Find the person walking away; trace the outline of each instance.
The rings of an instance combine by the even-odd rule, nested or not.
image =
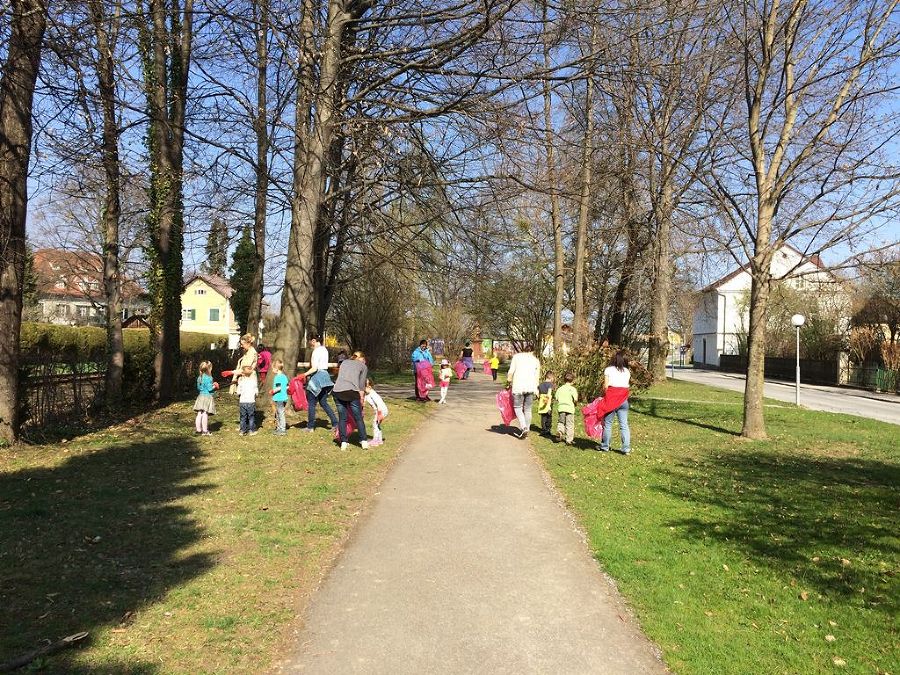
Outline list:
[[[316,423],[316,408],[317,404],[321,405],[333,428],[338,424],[338,419],[328,401],[328,397],[334,387],[328,372],[329,357],[328,350],[322,343],[320,335],[314,335],[309,338],[308,344],[312,350],[310,358],[310,367],[304,374],[306,381],[306,390],[308,415],[307,432],[314,432]]]
[[[211,435],[208,429],[208,417],[216,413],[215,401],[213,395],[218,388],[218,384],[212,378],[212,365],[210,361],[205,360],[200,363],[196,385],[198,392],[198,396],[192,409],[197,412],[195,423],[195,433],[207,436]]]
[[[243,436],[257,434],[256,427],[255,417],[256,411],[255,401],[258,392],[257,381],[253,374],[253,368],[249,365],[244,367],[242,374],[238,382],[239,410],[240,414],[240,433]]]
[[[422,339],[417,347],[412,353],[412,362],[414,375],[415,397],[417,401],[427,401],[431,400],[428,394],[428,373],[430,373],[434,363],[434,359],[429,349],[427,340]],[[433,385],[433,373],[431,377]]]
[[[366,379],[366,390],[365,402],[369,404],[373,409],[374,414],[373,431],[372,438],[369,443],[370,447],[381,445],[383,441],[382,425],[389,412],[388,408],[381,396],[377,393],[371,380]]]
[[[551,437],[552,412],[554,383],[555,378],[553,373],[548,371],[538,388],[538,409],[541,419],[541,435]]]
[[[342,362],[333,388],[333,397],[338,410],[338,427],[341,451],[349,448],[347,432],[347,419],[348,411],[352,416],[358,430],[362,449],[368,449],[368,443],[362,407],[366,395],[367,371],[364,354],[356,350],[349,358]]]
[[[490,368],[493,382],[497,380],[499,368],[500,360],[498,355],[495,351],[490,358]]]
[[[597,449],[604,452],[609,451],[612,433],[611,427],[614,418],[618,419],[620,433],[622,444],[621,454],[628,455],[631,449],[630,436],[630,430],[628,422],[630,376],[629,361],[623,350],[619,350],[613,357],[609,365],[604,372],[604,382],[606,389],[603,399],[603,404],[605,411],[601,441]]]
[[[574,438],[576,405],[579,399],[577,390],[574,385],[575,375],[571,372],[567,372],[564,376],[564,383],[556,392],[556,401],[558,418],[557,429],[557,441],[565,440],[566,445],[572,445]]]
[[[473,349],[471,346],[471,342],[467,340],[460,354],[460,360],[462,361],[466,368],[464,373],[462,379],[468,379],[470,372],[474,370]]]
[[[532,416],[532,407],[539,384],[540,362],[533,352],[532,344],[526,344],[523,349],[512,357],[507,375],[507,383],[512,393],[515,412],[520,426],[518,437],[522,439],[526,438],[529,430]]]
[[[288,388],[289,382],[287,377],[283,371],[283,363],[280,359],[276,359],[272,364],[274,376],[272,388],[270,392],[275,410],[275,416],[276,428],[273,433],[276,435],[286,435],[286,426],[285,409],[288,398]]]
[[[446,404],[446,399],[453,373],[453,371],[448,361],[445,359],[441,361],[439,374],[440,394],[439,404]]]

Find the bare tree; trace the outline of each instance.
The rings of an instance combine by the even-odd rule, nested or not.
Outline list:
[[[896,63],[900,32],[896,20],[897,0],[843,0],[839,2],[736,0],[724,4],[725,37],[735,52],[731,72],[738,83],[739,98],[723,102],[713,123],[725,136],[709,166],[705,181],[724,222],[728,241],[747,258],[752,281],[750,296],[749,354],[744,403],[743,437],[758,439],[766,437],[762,406],[767,307],[773,278],[771,266],[775,251],[788,240],[810,256],[861,235],[877,219],[897,206],[899,169],[884,152],[898,134],[898,108],[881,104],[896,87]]]
[[[150,265],[151,325],[154,349],[155,399],[165,403],[172,398],[180,353],[180,332],[184,237],[183,168],[187,90],[193,31],[193,0],[186,0],[183,9],[179,0],[150,0],[147,8],[138,0],[136,19],[138,23],[139,49],[143,66],[149,124],[150,184],[150,213],[148,217],[150,240],[148,255]]]
[[[32,136],[32,108],[34,91],[41,57],[42,42],[47,20],[47,5],[40,0],[13,0],[10,33],[0,85],[0,439],[9,443],[17,440],[19,428],[19,339],[21,324],[26,261],[25,223],[28,197],[27,178]]]

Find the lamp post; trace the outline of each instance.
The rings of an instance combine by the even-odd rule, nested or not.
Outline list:
[[[796,328],[796,380],[795,403],[798,407],[800,404],[800,369],[799,342],[800,328],[805,324],[805,316],[801,314],[796,314],[791,317],[791,324]]]

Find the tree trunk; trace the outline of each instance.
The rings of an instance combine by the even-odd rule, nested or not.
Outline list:
[[[96,38],[98,86],[103,114],[103,161],[106,184],[103,211],[103,274],[106,305],[107,369],[105,380],[105,405],[108,410],[119,407],[122,402],[122,384],[124,364],[124,346],[122,330],[122,309],[121,278],[119,266],[120,174],[120,162],[118,150],[119,133],[116,120],[116,99],[113,54],[113,45],[105,24],[106,19],[100,0],[90,0],[88,4]]]
[[[269,142],[267,104],[267,90],[269,11],[268,0],[259,0],[255,7],[258,14],[256,29],[257,73],[257,105],[254,127],[256,138],[255,194],[254,233],[255,255],[253,277],[250,290],[250,304],[247,323],[248,330],[253,333],[258,332],[261,319],[264,283],[268,176],[268,162]]]
[[[25,236],[26,232],[27,178],[32,136],[32,107],[35,84],[40,64],[42,42],[47,20],[47,6],[40,0],[14,0],[12,4],[12,21],[0,88],[0,205],[0,440],[11,443],[19,437],[19,344],[22,314],[26,256]]]
[[[173,0],[168,17],[164,0],[150,0],[150,30],[145,19],[141,26],[141,50],[144,67],[150,129],[148,134],[151,166],[149,228],[151,241],[149,246],[152,343],[155,351],[154,364],[154,393],[156,401],[164,404],[173,398],[180,360],[180,331],[183,258],[183,150],[186,94],[192,35],[192,0],[186,0],[183,15],[178,0]],[[166,28],[167,17],[171,23],[171,30]]]
[[[273,356],[282,359],[289,374],[294,373],[305,329],[316,330],[315,286],[314,273],[315,262],[314,247],[317,224],[322,203],[327,151],[331,146],[338,114],[334,92],[340,75],[342,33],[351,16],[345,11],[341,0],[329,0],[327,27],[318,85],[310,92],[315,111],[312,130],[305,130],[310,106],[305,105],[304,81],[299,82],[295,138],[295,158],[291,229],[287,256],[284,289],[282,295],[282,315]],[[312,29],[309,24],[307,34],[304,29],[304,49],[311,49]],[[312,87],[314,82],[311,70],[302,77]]]
[[[633,232],[634,226],[628,226],[628,241],[626,255],[623,262],[621,274],[616,289],[613,300],[609,328],[605,339],[612,345],[622,345],[624,337],[626,303],[628,299],[627,295],[634,272],[634,267],[637,260],[638,247],[636,239],[636,233]]]
[[[545,136],[545,149],[547,161],[547,178],[550,192],[551,206],[551,225],[554,242],[554,269],[555,293],[553,327],[553,343],[554,351],[558,351],[562,346],[562,314],[565,286],[565,253],[563,245],[562,221],[560,211],[555,162],[552,110],[552,97],[549,80],[545,77],[543,81],[543,93]],[[548,1],[544,0],[542,6],[544,67],[547,72],[551,72],[548,8]],[[540,351],[542,345],[534,345],[535,350]]]
[[[655,381],[666,381],[666,359],[669,351],[668,328],[668,320],[671,284],[671,245],[672,197],[671,172],[663,149],[660,177],[663,183],[655,215],[657,229],[655,247],[654,273],[651,289],[651,334],[649,342],[648,368]]]
[[[590,214],[594,122],[593,113],[594,63],[593,54],[596,50],[597,36],[596,21],[591,28],[590,50],[592,55],[586,75],[585,114],[585,133],[583,141],[582,171],[582,181],[579,205],[579,218],[576,238],[574,292],[575,296],[574,327],[575,346],[580,346],[586,342],[588,333],[585,306],[585,267],[588,225]]]
[[[748,340],[748,359],[745,385],[742,436],[751,439],[765,439],[766,435],[763,411],[765,353],[766,349],[766,312],[770,289],[769,258],[758,267],[755,263],[750,266],[753,272],[751,287],[750,322]]]

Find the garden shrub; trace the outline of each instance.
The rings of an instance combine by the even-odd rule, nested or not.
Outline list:
[[[572,371],[575,375],[574,384],[578,390],[580,400],[585,404],[600,395],[603,387],[603,373],[614,355],[620,348],[615,346],[601,345],[578,351],[572,351],[567,354],[561,353],[548,357],[542,361],[542,372],[553,371],[558,387],[565,373]],[[629,360],[629,368],[631,375],[630,386],[632,391],[639,391],[648,388],[652,382],[652,375],[631,351],[625,350]]]

